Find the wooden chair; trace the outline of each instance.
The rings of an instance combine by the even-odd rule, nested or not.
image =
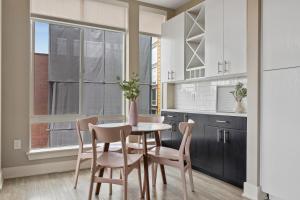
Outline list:
[[[142,154],[127,154],[126,139],[130,134],[132,129],[130,125],[121,126],[117,127],[109,128],[104,128],[96,126],[90,124],[89,127],[92,134],[93,160],[92,164],[89,197],[89,200],[91,200],[92,196],[93,188],[94,183],[107,183],[114,184],[123,185],[123,199],[127,200],[128,176],[133,169],[138,169],[138,177],[140,193],[141,197],[143,196],[142,190],[141,177],[141,172],[140,163],[142,158]],[[105,151],[97,157],[97,141],[105,143],[104,150],[108,148],[110,143],[118,142],[121,141],[122,147],[122,153],[117,152]],[[109,178],[104,178],[100,176],[96,176],[96,172],[99,171],[99,175],[102,170],[107,168],[114,169],[122,169],[122,176],[118,179],[114,179],[110,176]]]
[[[143,146],[142,137],[140,136],[131,136],[133,135],[129,136],[128,150],[130,153],[133,152],[143,153]],[[152,116],[138,116],[138,122],[146,122],[151,123],[149,122],[156,123],[163,123],[164,121],[164,116],[150,115]],[[156,147],[156,143],[155,138],[151,138],[147,139],[147,149],[149,150],[155,147]],[[163,182],[164,184],[168,183],[166,181],[165,170],[163,166],[160,167]],[[158,166],[156,165],[152,165],[152,174],[156,174]],[[152,176],[152,184],[155,185],[155,179],[154,181],[155,176]],[[158,135],[160,139],[160,132],[158,132]],[[159,140],[159,146],[160,144],[161,140],[160,142]]]
[[[78,180],[80,168],[80,166],[82,162],[91,160],[93,155],[92,153],[92,149],[91,148],[87,150],[84,149],[84,144],[82,134],[84,132],[89,132],[89,129],[88,124],[97,124],[98,120],[98,117],[87,117],[89,118],[80,119],[76,120],[76,130],[78,138],[79,148],[77,159],[77,162],[75,172],[74,189],[78,188],[77,187]],[[122,145],[115,143],[117,144],[112,145],[110,149],[112,151],[120,151],[122,147],[120,146]],[[100,153],[102,152],[103,148],[103,144],[97,144],[97,152]]]
[[[181,122],[179,125],[179,129],[180,131],[183,135],[183,137],[179,150],[174,149],[165,147],[156,147],[150,150],[148,153],[149,158],[152,162],[165,165],[171,166],[179,169],[181,173],[182,183],[183,188],[184,192],[184,200],[187,200],[187,190],[186,185],[185,172],[188,171],[191,186],[191,190],[194,191],[193,179],[192,174],[192,168],[190,156],[190,146],[192,134],[192,129],[194,122],[193,120],[188,120],[188,122]],[[154,179],[156,182],[156,172],[152,175],[155,176]]]
[[[136,151],[141,152],[143,151],[143,147],[142,138],[141,136],[135,136],[131,135],[130,137],[129,135],[129,141],[128,146],[129,152],[134,152]],[[164,119],[164,116],[159,116],[153,115],[151,116],[138,116],[138,122],[146,122],[151,123],[149,122],[156,123],[163,123]],[[147,139],[147,145],[148,149],[154,148],[156,145],[155,140],[151,138]],[[159,132],[158,134],[160,134]]]

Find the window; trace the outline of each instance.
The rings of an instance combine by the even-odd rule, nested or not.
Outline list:
[[[160,80],[159,76],[160,68],[159,56],[160,50],[160,42],[159,38],[145,35],[141,34],[139,41],[140,48],[139,53],[140,66],[139,67],[140,86],[141,94],[139,98],[139,113],[144,114],[158,114],[160,110],[159,99],[159,90]]]
[[[99,115],[103,116],[123,114],[123,97],[119,85],[119,81],[123,79],[124,69],[124,33],[115,31],[66,25],[44,21],[33,21],[33,39],[34,43],[33,68],[33,86],[31,134],[31,148],[38,148],[57,147],[78,144],[74,121],[78,117],[84,115]],[[87,135],[84,141],[89,142],[89,136]]]

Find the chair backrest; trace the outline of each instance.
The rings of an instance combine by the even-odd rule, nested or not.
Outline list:
[[[89,127],[88,124],[91,124],[96,125],[98,121],[98,117],[87,117],[89,118],[77,119],[76,122],[76,130],[78,137],[79,145],[82,150],[83,146],[83,142],[82,133],[84,131],[89,131]]]
[[[130,125],[126,125],[113,127],[102,127],[96,126],[92,124],[89,124],[89,129],[92,134],[97,141],[104,143],[112,143],[121,141],[121,137],[122,133],[124,137],[125,138],[130,135],[132,129]]]
[[[190,146],[192,135],[192,129],[195,122],[193,120],[189,119],[188,122],[180,122],[179,125],[179,129],[181,133],[183,136],[182,142],[181,143],[180,148],[179,150],[180,154],[184,154],[188,155],[191,153],[189,152]]]
[[[164,119],[164,116],[152,115],[148,115],[150,116],[138,116],[138,122],[146,122],[159,123],[163,123]]]
[[[112,143],[121,141],[124,160],[124,166],[127,166],[127,153],[126,142],[126,138],[131,134],[132,128],[130,125],[119,126],[113,127],[100,127],[90,124],[89,125],[89,129],[92,135],[93,158],[94,163],[97,157],[97,141],[104,143]]]

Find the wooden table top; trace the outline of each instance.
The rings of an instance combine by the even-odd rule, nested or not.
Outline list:
[[[136,126],[132,126],[132,132],[135,133],[146,133],[158,131],[168,130],[172,128],[172,126],[168,124],[160,123],[151,123],[141,122]],[[103,124],[99,124],[96,126],[103,127],[112,127],[128,125],[128,123],[105,123]]]

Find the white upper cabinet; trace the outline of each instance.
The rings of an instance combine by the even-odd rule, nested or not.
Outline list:
[[[300,6],[300,0],[289,0],[285,1],[277,0],[263,0],[263,8],[264,8],[262,16],[263,29],[262,42],[263,47],[262,56],[262,65],[264,70],[270,70],[274,69],[291,67],[300,66],[300,22],[299,24],[300,14],[299,10]]]
[[[184,79],[184,25],[185,17],[184,13],[182,13],[164,23],[162,26],[161,50],[161,78],[162,82],[179,81]]]
[[[247,37],[246,33],[247,27],[247,0],[206,0],[206,53],[207,73],[207,77],[217,76],[227,74],[234,74],[245,73],[247,72],[246,65],[246,47]]]
[[[247,71],[246,63],[247,47],[247,0],[224,0],[224,55],[225,73],[234,74],[242,73],[246,73]]]
[[[206,71],[206,76],[211,77],[211,76],[215,76],[221,73],[222,72],[223,54],[223,0],[207,0],[206,3],[206,10],[205,14],[206,24],[206,45],[205,49]]]

